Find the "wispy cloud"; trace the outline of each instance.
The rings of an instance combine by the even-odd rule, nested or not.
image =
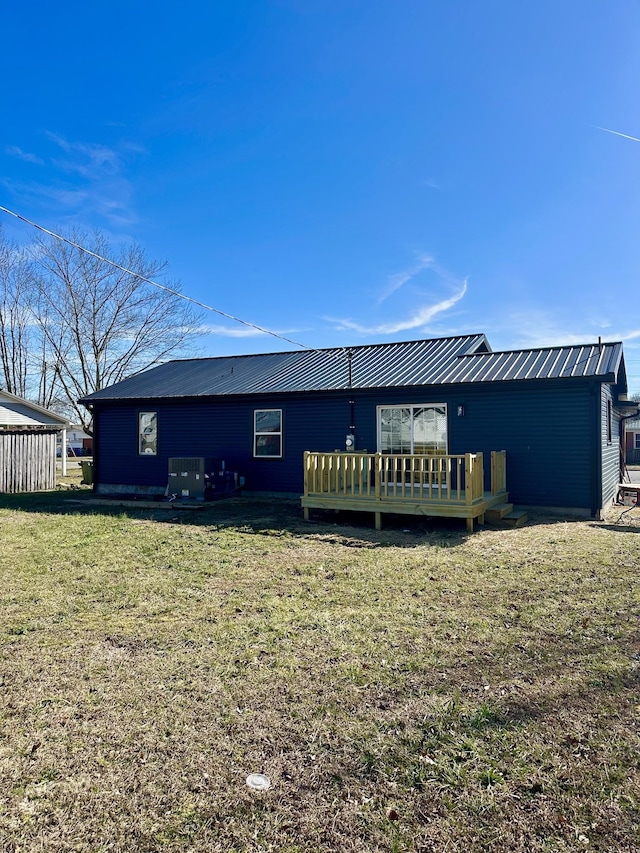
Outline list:
[[[432,256],[422,255],[414,265],[406,270],[394,274],[389,277],[387,286],[378,300],[378,305],[384,301],[406,284],[415,278],[420,273],[425,270],[433,268],[435,262]]]
[[[566,329],[569,322],[565,320],[563,325],[559,324],[558,315],[545,311],[532,308],[526,311],[511,313],[499,330],[495,329],[502,338],[509,337],[509,346],[525,348],[532,347],[544,347],[587,344],[596,342],[600,336],[605,341],[633,342],[640,339],[640,330],[625,331],[615,327],[606,319],[582,323],[578,331]]]
[[[47,137],[67,155],[67,159],[54,159],[54,164],[65,171],[78,173],[82,176],[91,180],[99,179],[107,175],[111,176],[119,173],[122,163],[121,154],[114,149],[104,145],[79,142],[72,142],[52,132],[46,132]]]
[[[393,298],[395,304],[410,305],[409,309],[404,311],[401,307],[394,312],[401,317],[389,320],[390,306],[385,306],[385,315],[384,322],[372,320],[368,322],[349,318],[323,317],[325,321],[331,323],[337,331],[352,331],[365,335],[380,335],[395,334],[420,328],[424,332],[433,332],[433,327],[429,328],[434,318],[448,311],[463,299],[467,291],[467,280],[454,277],[450,272],[440,265],[432,255],[424,253],[419,255],[412,265],[398,272],[388,276],[387,283],[373,306],[379,306]]]
[[[244,338],[260,336],[266,334],[258,330],[243,326],[239,326],[235,327],[211,324],[203,324],[198,327],[199,334],[206,334],[237,338]]]
[[[593,127],[596,129],[633,141],[640,142],[640,138],[620,132],[618,131],[603,127],[594,125]]]
[[[32,153],[23,151],[19,146],[5,146],[4,150],[7,155],[15,157],[25,162],[43,166],[44,162],[40,157]]]
[[[143,149],[125,142],[113,147],[102,144],[70,140],[57,133],[45,132],[45,136],[56,148],[46,160],[35,155],[27,154],[16,146],[12,146],[8,151],[12,155],[47,167],[47,180],[21,184],[5,179],[5,186],[23,198],[31,197],[33,203],[55,204],[58,221],[82,221],[83,225],[89,222],[99,226],[105,223],[108,228],[122,231],[137,221],[133,205],[133,185],[126,175],[127,163],[132,154],[138,154]]]
[[[637,341],[640,337],[640,330],[632,330],[634,331],[627,332],[621,335],[617,339],[621,340],[624,342],[633,341]]]
[[[235,338],[244,338],[257,337],[267,335],[271,332],[277,335],[289,335],[298,333],[300,329],[294,329],[261,331],[258,329],[241,325],[233,326],[228,326],[217,324],[201,324],[198,328],[199,333]]]
[[[462,299],[467,291],[467,281],[465,280],[457,291],[450,297],[429,305],[423,305],[406,318],[387,323],[368,325],[358,323],[349,319],[325,318],[330,322],[335,323],[338,330],[349,330],[364,334],[394,334],[420,328],[425,330],[429,323],[438,315],[451,309]]]

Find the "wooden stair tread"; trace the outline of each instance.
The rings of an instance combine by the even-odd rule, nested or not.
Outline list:
[[[525,524],[528,520],[528,514],[526,510],[522,510],[514,509],[513,505],[500,505],[494,507],[486,512],[486,520],[490,523],[508,527],[519,527]]]
[[[486,515],[490,520],[500,520],[513,511],[514,507],[512,503],[500,503],[492,506],[487,510]]]
[[[518,527],[524,525],[528,519],[528,513],[524,510],[514,510],[503,517],[502,521],[509,526]]]

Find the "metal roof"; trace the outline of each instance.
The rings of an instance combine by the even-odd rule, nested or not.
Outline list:
[[[37,405],[29,402],[5,391],[0,390],[0,427],[37,427],[48,426],[60,428],[68,425],[68,421],[64,418]]]
[[[449,383],[509,380],[584,378],[592,377],[617,382],[622,363],[622,343],[601,343],[498,352],[478,353],[466,355],[458,360],[456,366],[448,375],[445,381]]]
[[[621,343],[607,343],[492,353],[484,334],[472,335],[334,349],[310,350],[252,355],[170,361],[83,398],[84,403],[121,400],[198,397],[336,390],[350,387],[357,389],[541,379],[597,378],[603,381],[618,381],[620,370],[624,370]]]

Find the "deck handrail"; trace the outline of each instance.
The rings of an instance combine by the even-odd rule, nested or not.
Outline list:
[[[470,505],[484,497],[483,453],[470,453],[454,455],[391,454],[359,452],[324,452],[306,451],[304,455],[304,495],[347,496],[379,501],[391,499],[441,502]],[[495,469],[504,480],[504,461],[495,460]],[[492,490],[494,486],[494,460],[492,454]]]

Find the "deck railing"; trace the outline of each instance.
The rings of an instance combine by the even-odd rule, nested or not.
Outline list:
[[[447,502],[451,504],[470,505],[484,497],[483,453],[468,453],[461,455],[426,455],[343,452],[324,453],[307,451],[305,455],[305,473],[304,490],[305,496],[313,495],[385,500],[392,499],[433,502]],[[505,451],[493,451],[491,457],[491,488],[494,495],[504,491],[506,486]]]

